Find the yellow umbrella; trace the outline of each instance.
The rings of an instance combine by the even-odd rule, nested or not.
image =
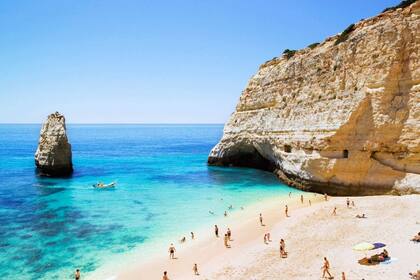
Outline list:
[[[365,251],[374,249],[376,247],[373,244],[365,242],[361,242],[363,243],[360,243],[352,247],[354,248],[351,249],[358,251]]]

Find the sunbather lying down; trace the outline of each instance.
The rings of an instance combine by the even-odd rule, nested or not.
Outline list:
[[[369,259],[368,257],[368,262],[371,263],[377,263],[385,261],[390,259],[389,255],[386,249],[384,249],[382,253],[373,255]]]
[[[364,213],[361,215],[357,214],[356,217],[357,218],[367,218]]]
[[[411,273],[409,273],[409,275],[411,279],[415,279],[419,280],[420,278],[420,270],[417,270],[417,272]]]
[[[411,241],[420,242],[420,232],[412,238]]]

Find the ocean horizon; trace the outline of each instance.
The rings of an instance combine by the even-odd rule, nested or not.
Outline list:
[[[37,146],[41,124],[0,124],[0,259],[0,272],[5,278],[22,279],[72,279],[75,268],[80,268],[84,275],[94,272],[107,263],[123,263],[125,256],[134,252],[139,260],[150,255],[151,250],[165,246],[168,240],[177,241],[182,235],[186,235],[192,230],[213,226],[214,222],[222,216],[224,211],[235,211],[271,197],[299,191],[285,186],[272,173],[246,168],[226,168],[207,166],[207,155],[223,134],[223,125],[217,124],[67,124],[67,131],[73,152],[74,174],[68,178],[47,178],[37,176],[34,163],[34,154]],[[117,183],[115,190],[97,190],[91,186],[99,181]],[[227,210],[231,204],[233,209]]]

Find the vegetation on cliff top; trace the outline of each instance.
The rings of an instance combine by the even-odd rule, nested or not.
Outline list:
[[[294,55],[296,52],[296,50],[285,49],[283,52],[283,56],[284,54],[287,58],[288,59],[289,59],[294,56]]]
[[[345,41],[346,41],[349,36],[349,35],[355,28],[355,24],[351,24],[341,33],[335,42],[334,45],[337,45]]]
[[[383,10],[382,12],[385,12],[395,10],[399,8],[404,8],[409,6],[418,0],[403,0],[403,1],[398,4],[398,5],[391,7],[389,7]]]

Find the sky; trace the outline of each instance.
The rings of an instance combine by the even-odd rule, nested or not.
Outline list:
[[[32,1],[1,0],[0,8],[0,123],[42,123],[50,113],[58,111],[64,114],[68,123],[224,123],[235,109],[237,101],[248,80],[263,62],[280,55],[284,49],[299,49],[342,31],[350,24],[364,18],[372,17],[387,7],[399,4],[400,0],[354,0],[350,1],[330,0],[223,0],[181,0],[177,1],[103,0],[42,0]]]

